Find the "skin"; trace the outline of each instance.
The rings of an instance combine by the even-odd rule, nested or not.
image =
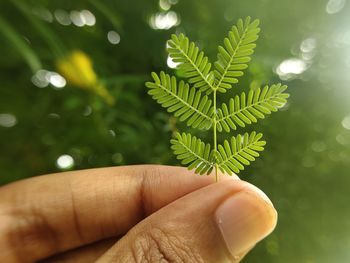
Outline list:
[[[216,184],[214,176],[198,176],[184,168],[178,167],[151,165],[141,165],[110,168],[94,169],[39,176],[6,185],[0,189],[0,262],[131,262],[239,262],[248,251],[258,242],[272,231],[276,224],[277,214],[271,203],[260,190],[236,177],[220,176],[220,181]],[[218,224],[225,211],[222,204],[231,197],[239,195],[249,208],[259,220],[250,220],[251,227],[241,235],[237,232],[223,231]],[[234,224],[240,224],[248,219],[242,214]],[[235,216],[240,212],[230,208],[230,212]],[[225,229],[232,228],[226,224]]]

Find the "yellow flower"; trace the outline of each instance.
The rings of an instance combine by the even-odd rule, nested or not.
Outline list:
[[[105,99],[108,104],[114,104],[114,99],[105,87],[100,83],[99,84],[98,78],[93,68],[92,62],[89,56],[83,52],[79,50],[74,50],[69,55],[62,59],[58,60],[56,66],[61,75],[63,75],[69,83],[75,86],[92,91],[100,96]]]

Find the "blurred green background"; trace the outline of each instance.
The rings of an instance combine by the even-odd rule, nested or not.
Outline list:
[[[169,148],[169,140],[176,129],[186,130],[183,124],[178,123],[148,96],[143,83],[149,79],[150,70],[173,72],[174,63],[166,57],[165,44],[171,33],[184,32],[202,48],[215,62],[217,48],[232,25],[240,17],[252,16],[261,20],[262,31],[255,54],[249,68],[239,86],[226,96],[230,96],[239,90],[255,88],[267,83],[282,82],[288,85],[291,96],[289,103],[282,111],[249,128],[264,132],[268,145],[262,157],[240,175],[242,179],[252,182],[269,194],[279,212],[279,223],[275,232],[252,251],[243,262],[326,263],[350,262],[350,26],[350,3],[345,0],[259,0],[221,0],[99,1],[37,0],[33,1],[13,0],[0,2],[0,92],[0,184],[40,174],[67,170],[118,165],[148,163],[177,164]],[[207,134],[199,134],[203,139],[210,138]]]

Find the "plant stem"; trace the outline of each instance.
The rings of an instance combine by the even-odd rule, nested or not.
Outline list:
[[[1,17],[0,18],[0,32],[2,36],[3,34],[5,38],[7,38],[18,51],[22,56],[32,71],[32,73],[36,73],[38,70],[42,68],[42,65],[40,60],[36,54],[33,49],[31,49],[21,35],[20,35],[14,30],[10,24]]]
[[[216,89],[214,89],[213,92],[213,102],[214,112],[213,129],[213,138],[215,157],[215,179],[217,183],[218,181],[218,169],[216,157],[217,149],[217,114],[216,96]]]

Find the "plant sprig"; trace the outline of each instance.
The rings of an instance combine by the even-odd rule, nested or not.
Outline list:
[[[234,136],[229,140],[225,140],[222,145],[217,143],[217,132],[227,132],[254,123],[284,106],[289,95],[285,92],[287,85],[275,84],[237,95],[230,99],[228,104],[223,103],[219,108],[217,104],[217,93],[224,93],[238,83],[238,78],[242,76],[254,51],[260,30],[259,25],[259,20],[252,20],[248,16],[245,20],[239,19],[229,32],[222,45],[218,47],[217,60],[214,64],[214,70],[207,56],[192,42],[184,35],[172,35],[168,43],[167,51],[174,62],[178,63],[178,69],[182,70],[189,82],[187,83],[162,71],[160,74],[152,73],[153,82],[147,82],[146,85],[149,89],[149,95],[181,121],[185,121],[189,127],[205,130],[213,129],[213,146],[188,133],[177,133],[175,138],[171,140],[171,148],[181,163],[199,174],[209,174],[214,170],[218,181],[218,170],[228,174],[238,173],[258,157],[260,152],[264,150],[266,142],[262,140],[262,134],[254,132]]]

